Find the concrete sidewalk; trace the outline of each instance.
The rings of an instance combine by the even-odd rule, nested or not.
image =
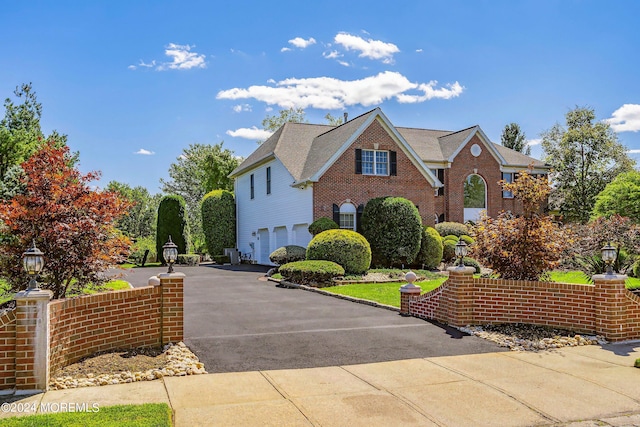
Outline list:
[[[640,357],[640,342],[625,345],[591,346],[560,349],[541,353],[509,352],[417,359],[349,366],[200,375],[187,377],[169,377],[157,381],[46,392],[17,401],[48,404],[57,403],[97,404],[101,407],[119,404],[134,404],[165,401],[174,411],[175,426],[401,426],[529,426],[546,425],[597,426],[640,426],[640,369],[633,368],[634,360]],[[11,414],[0,412],[0,418]]]

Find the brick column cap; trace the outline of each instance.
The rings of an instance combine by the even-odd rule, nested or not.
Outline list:
[[[421,287],[417,285],[411,284],[413,283],[409,283],[402,286],[399,289],[400,293],[415,294],[420,294],[421,292]]]
[[[179,272],[175,272],[171,273],[162,273],[157,276],[158,277],[161,279],[162,279],[183,278],[187,276],[183,273]]]
[[[624,282],[628,277],[627,275],[613,274],[598,274],[600,275],[596,275],[592,276],[592,280],[595,282]]]
[[[14,298],[16,301],[21,300],[50,300],[53,296],[53,292],[49,290],[37,289],[35,290],[27,290],[21,291],[15,294]]]
[[[475,273],[475,269],[474,267],[460,266],[452,266],[454,267],[449,267],[448,266],[447,271],[451,273],[464,274],[471,275]]]

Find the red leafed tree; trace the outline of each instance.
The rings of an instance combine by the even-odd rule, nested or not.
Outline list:
[[[39,282],[41,288],[53,290],[54,298],[64,298],[70,286],[82,288],[89,283],[100,284],[106,280],[101,273],[127,256],[131,242],[117,231],[114,226],[116,220],[127,212],[131,204],[113,192],[92,190],[89,183],[100,177],[98,172],[83,174],[74,167],[68,147],[56,147],[54,142],[50,141],[23,163],[25,191],[10,200],[0,203],[0,274],[6,278],[14,291],[25,288],[29,280],[22,268],[21,255],[34,241],[45,257],[45,266]]]
[[[495,219],[484,215],[474,228],[476,239],[472,249],[473,255],[484,265],[492,269],[504,279],[529,280],[538,280],[542,274],[557,267],[572,241],[571,234],[554,222],[551,216],[541,215],[540,205],[546,200],[551,188],[546,178],[535,178],[529,173],[522,171],[514,183],[500,182],[504,190],[512,192],[515,198],[523,204],[523,216],[516,217],[507,212],[502,212]]]

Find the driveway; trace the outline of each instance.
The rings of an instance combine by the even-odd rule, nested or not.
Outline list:
[[[208,372],[228,372],[334,366],[418,358],[505,351],[494,343],[461,333],[455,329],[410,317],[402,317],[398,313],[301,290],[277,288],[274,283],[264,280],[265,268],[258,266],[212,266],[177,267],[176,271],[185,273],[185,342],[204,364]],[[125,278],[135,286],[144,286],[150,276],[167,270],[158,268],[133,269]]]

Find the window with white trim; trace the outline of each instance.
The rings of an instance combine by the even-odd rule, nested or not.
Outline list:
[[[369,175],[388,175],[389,168],[388,163],[389,156],[388,155],[388,151],[366,150],[362,149],[362,173]]]
[[[349,203],[345,203],[340,206],[339,223],[340,228],[343,229],[356,230],[356,208],[353,204]]]
[[[502,180],[506,182],[507,183],[513,183],[515,173],[511,172],[503,172],[502,175]],[[509,198],[509,199],[514,197],[512,192],[503,190],[502,193],[502,197],[505,198]]]

